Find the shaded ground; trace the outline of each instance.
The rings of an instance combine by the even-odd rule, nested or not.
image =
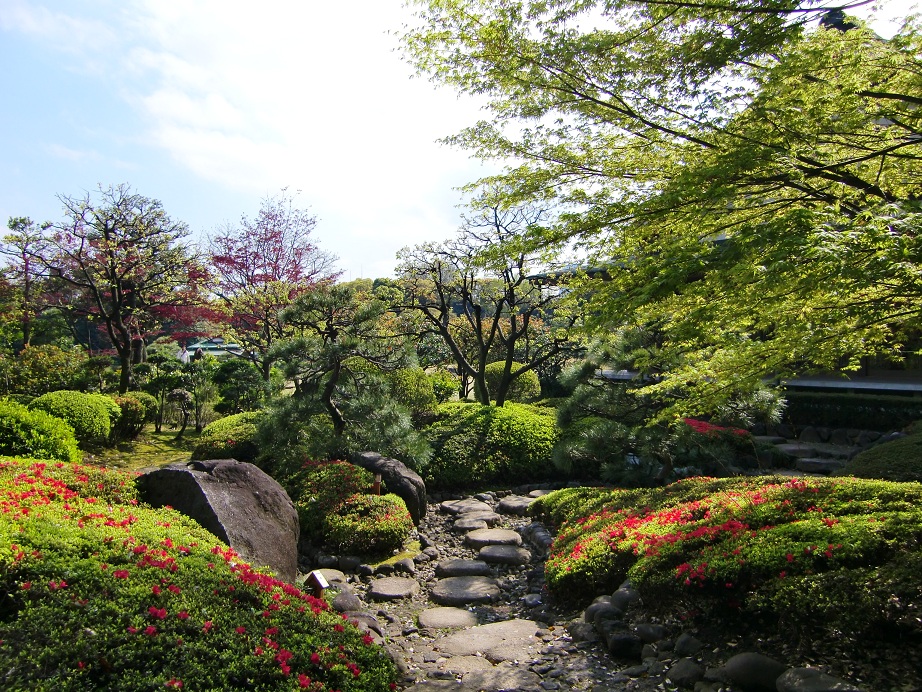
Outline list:
[[[153,425],[148,424],[136,440],[119,443],[116,447],[97,450],[90,454],[85,454],[84,461],[96,465],[123,470],[136,471],[149,466],[162,466],[170,463],[188,461],[199,436],[194,430],[187,430],[180,440],[176,440],[176,430],[164,429],[159,433],[155,432]]]

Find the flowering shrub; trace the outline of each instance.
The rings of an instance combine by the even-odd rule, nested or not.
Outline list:
[[[116,396],[111,399],[118,407],[120,412],[117,421],[113,421],[110,437],[111,442],[135,439],[140,433],[143,428],[146,418],[146,409],[144,403],[133,394],[127,394],[123,396]]]
[[[413,522],[403,500],[396,495],[390,494],[381,496],[365,494],[354,494],[338,505],[332,513],[325,515],[324,530],[327,543],[338,550],[348,553],[369,554],[384,554],[401,547],[413,528]]]
[[[192,521],[171,510],[138,507],[130,475],[83,466],[0,458],[0,687],[7,689],[157,689],[161,688],[372,691],[393,689],[397,673],[392,662],[367,636],[328,608],[326,603],[247,565],[232,551]]]
[[[263,414],[259,412],[245,412],[224,417],[209,424],[203,430],[192,453],[192,459],[204,460],[208,459],[233,458],[239,461],[253,463],[258,451],[254,439],[257,432],[257,423]]]
[[[303,464],[300,472],[289,481],[287,489],[298,511],[302,535],[306,533],[314,544],[321,544],[324,539],[324,523],[327,516],[332,513],[348,498],[356,494],[369,492],[373,484],[373,476],[367,470],[344,461],[317,462],[308,461]]]
[[[689,467],[693,475],[709,474],[714,475],[727,475],[729,466],[750,467],[755,465],[755,449],[751,435],[748,431],[737,428],[724,427],[687,417],[675,430],[671,443],[673,447],[673,463],[676,468]]]
[[[114,402],[106,397],[68,390],[59,390],[42,395],[29,403],[28,407],[33,410],[40,410],[62,419],[72,427],[79,445],[98,445],[106,442],[110,433],[111,423],[108,403],[118,409]]]
[[[563,595],[586,597],[616,586],[628,576],[648,604],[677,611],[704,606],[739,613],[762,612],[793,621],[806,619],[827,628],[861,631],[878,626],[922,634],[922,555],[917,548],[922,531],[922,485],[846,479],[740,478],[736,479],[688,479],[657,490],[616,491],[597,489],[557,492],[535,502],[532,511],[563,521],[546,565],[548,586]]]
[[[25,406],[12,401],[0,400],[0,454],[28,456],[33,458],[77,462],[82,458],[72,427],[63,420],[40,410],[31,410]]]

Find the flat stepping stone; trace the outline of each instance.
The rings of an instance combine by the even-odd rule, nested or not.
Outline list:
[[[536,489],[529,492],[527,496],[531,498],[538,498],[548,494],[553,491],[542,489]]]
[[[511,690],[542,690],[540,676],[534,672],[523,667],[509,663],[505,663],[488,670],[476,671],[462,677],[462,689],[469,690],[476,690],[484,692],[505,692]]]
[[[466,535],[464,540],[470,546],[475,549],[491,545],[510,545],[517,546],[522,544],[522,539],[520,534],[515,531],[507,529],[480,529],[471,532]]]
[[[458,515],[458,520],[467,519],[479,519],[492,526],[502,521],[502,516],[499,514],[491,510],[475,510],[477,511],[464,512]]]
[[[419,613],[418,620],[419,626],[439,629],[446,628],[463,628],[472,627],[478,625],[478,620],[475,614],[467,610],[454,607],[438,607],[424,610]]]
[[[497,512],[504,514],[511,514],[521,516],[525,515],[530,504],[534,502],[535,498],[511,495],[501,499],[497,506]]]
[[[441,579],[431,588],[430,595],[433,601],[442,605],[457,606],[475,603],[487,603],[499,598],[501,592],[495,580],[485,576],[461,576]]]
[[[337,569],[329,568],[317,569],[324,577],[329,584],[347,584],[347,577],[343,572]]]
[[[410,597],[419,592],[419,584],[413,579],[402,577],[386,577],[375,580],[371,585],[367,595],[376,600],[393,600]]]
[[[435,572],[437,577],[441,578],[467,576],[491,576],[490,567],[484,562],[480,560],[456,559],[451,559],[437,563]]]
[[[796,461],[795,468],[799,471],[810,473],[832,473],[845,467],[846,463],[842,460],[829,458],[801,458]]]
[[[505,621],[476,626],[464,631],[451,634],[436,641],[433,646],[439,651],[456,656],[468,656],[480,653],[489,659],[492,650],[510,643],[517,644],[524,649],[539,642],[535,635],[539,627],[534,621],[514,619]],[[520,660],[528,660],[524,655]]]
[[[481,511],[492,511],[492,507],[486,503],[472,498],[466,498],[461,500],[450,500],[442,502],[440,506],[442,510],[451,514],[460,514],[468,512]]]
[[[778,444],[776,446],[778,450],[790,456],[802,458],[808,458],[815,457],[817,453],[815,446],[809,444],[797,443]]]
[[[512,545],[488,545],[480,549],[478,557],[486,563],[495,564],[523,565],[528,563],[531,558],[530,552],[526,549]]]
[[[481,519],[473,518],[465,518],[465,515],[461,515],[462,517],[453,524],[453,530],[460,532],[466,532],[488,528],[488,524]]]

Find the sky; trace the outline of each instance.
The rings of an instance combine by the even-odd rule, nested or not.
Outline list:
[[[474,102],[416,76],[399,55],[396,33],[412,17],[400,0],[355,0],[339,3],[296,0],[64,0],[54,1],[0,0],[0,219],[27,215],[37,222],[62,218],[59,195],[79,197],[102,186],[128,182],[137,193],[160,200],[171,217],[188,223],[193,240],[203,241],[224,225],[257,213],[262,200],[286,190],[319,218],[313,239],[324,249],[337,255],[344,279],[393,276],[400,247],[449,238],[459,224],[461,195],[457,188],[491,172],[476,160],[436,141],[486,116]],[[884,37],[894,33],[891,19],[906,16],[918,0],[882,1],[875,29]]]

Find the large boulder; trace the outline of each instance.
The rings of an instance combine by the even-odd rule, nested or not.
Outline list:
[[[229,545],[245,559],[255,564],[270,568],[280,579],[293,583],[297,576],[299,525],[296,509],[284,489],[273,479],[256,466],[233,459],[222,459],[171,464],[142,474],[137,480],[139,494],[143,500],[156,507],[168,505],[197,522]]]
[[[415,525],[419,525],[427,510],[426,489],[422,478],[414,471],[398,460],[386,457],[374,452],[362,452],[352,457],[352,463],[366,469],[375,474],[380,474],[387,490],[403,499]]]

